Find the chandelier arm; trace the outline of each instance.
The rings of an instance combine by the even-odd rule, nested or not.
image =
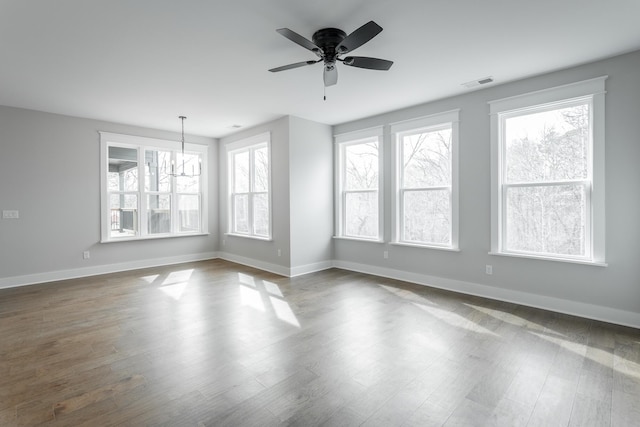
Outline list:
[[[195,168],[192,164],[192,173],[188,175],[185,171],[185,148],[184,125],[184,120],[188,117],[184,116],[179,116],[179,119],[181,119],[181,138],[182,168],[182,172],[178,172],[178,169],[174,170],[173,160],[172,159],[171,170],[172,171],[168,172],[165,167],[165,173],[173,177],[196,177],[201,175],[202,171],[201,158],[199,157],[198,163],[199,167],[198,173],[195,172]]]

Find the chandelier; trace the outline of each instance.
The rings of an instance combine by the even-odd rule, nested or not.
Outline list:
[[[184,121],[186,118],[186,116],[179,116],[179,119],[181,119],[182,128],[181,135],[181,154],[182,152],[181,163],[182,163],[181,172],[177,171],[181,168],[177,168],[173,159],[171,163],[170,171],[166,171],[165,167],[165,173],[171,176],[176,177],[193,177],[200,176],[202,171],[201,157],[198,158],[198,170],[196,174],[195,165],[191,164],[191,174],[186,173],[185,160],[185,152]]]

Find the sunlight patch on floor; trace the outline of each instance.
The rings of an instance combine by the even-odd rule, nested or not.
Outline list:
[[[415,293],[407,290],[401,289],[395,287],[383,285],[378,285],[383,289],[397,296],[410,301],[423,304],[425,303],[437,306],[438,304],[434,302],[423,296],[415,294]]]
[[[510,324],[516,326],[521,327],[527,325],[534,325],[541,326],[524,318],[514,315],[508,312],[506,312],[472,304],[462,303],[466,306],[490,316],[494,318]]]
[[[637,363],[616,355],[614,355],[614,370],[619,373],[627,376],[635,378],[636,381],[640,380],[640,364]]]
[[[238,273],[240,298],[240,302],[242,306],[249,307],[264,313],[268,312],[273,314],[280,320],[296,327],[300,328],[300,324],[291,307],[284,297],[282,292],[277,284],[264,280],[257,280],[253,277],[242,273]]]
[[[263,279],[263,283],[267,292],[273,295],[275,295],[282,298],[283,294],[282,293],[277,285],[271,282],[265,281]]]
[[[140,278],[150,284],[156,281],[159,276],[159,274],[154,274],[156,275],[151,275],[142,277]]]
[[[545,333],[541,333],[532,331],[531,334],[537,337],[553,343],[559,346],[582,356],[585,356],[588,345],[569,341],[565,338],[550,335]]]
[[[177,301],[181,298],[185,291],[188,284],[186,281],[181,283],[172,284],[168,285],[164,285],[159,288],[165,294]]]
[[[170,273],[167,277],[162,283],[162,286],[167,285],[179,283],[188,282],[193,274],[194,269],[187,269],[185,270],[175,271]]]
[[[272,296],[268,298],[270,302],[275,311],[276,316],[283,321],[299,328],[300,324],[288,303],[285,301]]]
[[[177,301],[184,295],[189,281],[193,273],[194,269],[186,269],[169,273],[165,279],[163,280],[158,289],[171,298]],[[152,283],[158,280],[159,275],[151,275],[141,278],[149,283]]]
[[[593,361],[622,374],[640,379],[640,364],[634,362],[614,353],[594,347],[583,344],[577,343],[553,336],[542,333],[532,332],[531,333],[541,339],[552,342],[560,347],[568,350]]]
[[[411,334],[411,340],[420,346],[428,348],[442,354],[448,352],[450,348],[449,344],[444,340],[437,334],[430,331],[423,331],[425,332]]]
[[[257,310],[265,313],[265,307],[261,296],[259,291],[254,288],[242,284],[239,286],[241,305],[246,306]]]
[[[442,321],[452,326],[464,329],[472,332],[495,336],[499,336],[491,331],[462,316],[450,311],[423,304],[415,303],[411,303]]]
[[[640,377],[640,364],[631,360],[619,354],[617,350],[612,353],[612,350],[609,351],[583,344],[577,343],[553,336],[541,333],[531,332],[536,336],[540,338],[554,343],[561,347],[600,364],[605,367],[610,368],[619,373],[633,378],[637,381]]]
[[[238,273],[238,280],[243,284],[255,287],[255,281],[253,277],[254,276],[247,275],[242,273]]]

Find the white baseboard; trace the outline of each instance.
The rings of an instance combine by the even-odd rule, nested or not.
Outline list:
[[[206,253],[201,253],[159,258],[95,266],[33,274],[4,278],[0,278],[0,289],[37,284],[97,275],[138,269],[183,263],[187,262],[200,261],[218,258],[218,252],[210,252]]]
[[[10,277],[0,279],[0,289],[92,276],[130,270],[220,258],[287,277],[293,277],[327,269],[332,267],[384,277],[466,294],[587,318],[640,329],[640,313],[633,312],[524,292],[493,287],[476,283],[438,277],[375,266],[344,261],[328,261],[290,268],[224,252],[210,252],[204,253],[184,255],[104,265]]]
[[[326,261],[288,268],[283,266],[262,261],[225,252],[219,253],[219,258],[229,261],[244,265],[266,271],[287,277],[293,277],[328,269],[334,266],[334,261]]]
[[[288,277],[290,273],[290,269],[286,267],[275,264],[262,261],[225,252],[219,252],[219,258],[239,264],[244,265],[266,271],[283,276]]]
[[[293,267],[290,270],[289,277],[294,277],[324,270],[331,268],[335,265],[333,261],[325,261],[322,262]]]
[[[433,276],[414,273],[364,264],[341,261],[334,261],[333,266],[337,268],[379,276],[461,293],[552,311],[635,328],[640,328],[640,313],[626,311],[613,308],[584,303],[524,292],[493,287],[485,285]]]

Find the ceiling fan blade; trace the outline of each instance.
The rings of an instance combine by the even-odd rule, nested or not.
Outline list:
[[[337,84],[338,75],[337,73],[337,69],[334,64],[331,66],[325,66],[324,71],[324,83],[325,87],[331,86]]]
[[[345,38],[342,41],[336,48],[336,52],[339,54],[343,54],[356,49],[370,40],[382,31],[382,27],[381,27],[373,21],[368,22],[354,31]]]
[[[286,65],[270,69],[267,71],[273,72],[277,72],[292,69],[314,64],[320,61],[320,60],[316,61],[311,60],[307,61],[304,61]]]
[[[377,58],[365,57],[350,57],[352,56],[344,58],[343,63],[346,65],[361,68],[376,70],[387,70],[393,65],[393,61],[386,60]]]
[[[280,34],[297,44],[317,54],[320,52],[320,48],[311,41],[302,36],[295,32],[287,28],[282,28],[275,30]]]

